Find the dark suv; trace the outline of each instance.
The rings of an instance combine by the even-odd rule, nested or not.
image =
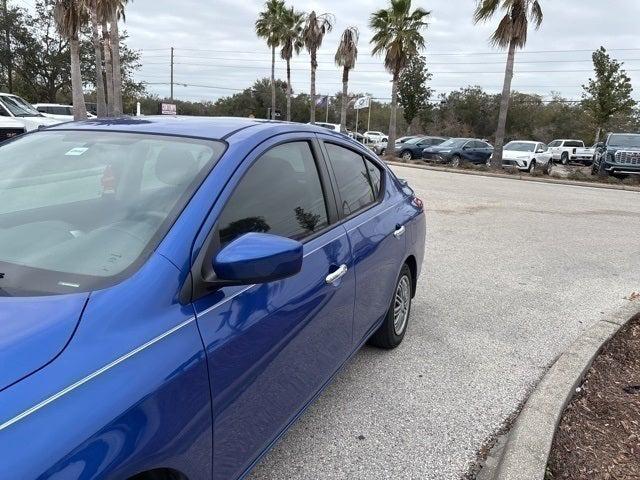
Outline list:
[[[592,174],[595,175],[607,176],[613,174],[640,174],[640,134],[611,133],[607,138],[606,142],[597,144],[592,169]]]

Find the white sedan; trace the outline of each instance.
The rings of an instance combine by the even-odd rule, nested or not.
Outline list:
[[[544,143],[532,141],[513,141],[504,146],[503,155],[503,166],[516,168],[522,171],[532,172],[541,167],[545,173],[549,174],[552,168],[552,154]]]

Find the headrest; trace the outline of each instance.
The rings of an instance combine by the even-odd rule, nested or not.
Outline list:
[[[156,175],[159,180],[168,185],[175,186],[183,186],[191,182],[194,178],[197,172],[198,168],[197,162],[192,152],[183,147],[171,145],[163,148],[158,157],[156,164]]]

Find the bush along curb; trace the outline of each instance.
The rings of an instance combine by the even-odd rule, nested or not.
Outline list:
[[[525,404],[509,433],[490,452],[485,465],[478,475],[478,480],[544,480],[549,456],[556,431],[565,409],[603,346],[621,330],[640,310],[639,301],[627,301],[626,305],[615,313],[599,320],[584,332],[557,360],[547,372]]]
[[[481,171],[469,169],[458,169],[447,167],[443,167],[428,165],[419,165],[410,163],[406,163],[384,160],[388,165],[395,166],[452,173],[489,177],[528,181],[533,182],[577,186],[615,190],[622,190],[636,192],[640,192],[640,187],[630,186],[631,185],[610,184],[595,182],[587,182],[574,180],[549,177],[535,177],[530,175],[495,173],[488,171]]]

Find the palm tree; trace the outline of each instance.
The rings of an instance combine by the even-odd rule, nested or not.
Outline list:
[[[370,27],[375,32],[370,42],[373,46],[372,55],[385,54],[384,62],[385,67],[392,75],[392,91],[391,108],[388,143],[391,147],[395,144],[396,136],[397,100],[398,81],[402,72],[408,64],[410,58],[425,47],[425,41],[421,31],[427,26],[426,19],[430,14],[430,12],[418,7],[411,13],[411,0],[390,0],[389,8],[379,10],[373,13],[370,20]]]
[[[271,50],[272,57],[271,70],[271,118],[276,120],[276,96],[275,73],[275,53],[276,49],[280,44],[280,34],[282,27],[282,21],[285,10],[285,5],[284,0],[267,0],[265,4],[265,10],[260,13],[255,25],[256,34],[261,38],[265,39]]]
[[[503,89],[501,99],[499,116],[495,142],[495,146],[491,168],[498,169],[502,168],[502,160],[507,118],[511,92],[511,84],[513,77],[515,54],[516,49],[522,48],[526,45],[529,22],[532,22],[537,30],[541,25],[543,20],[543,14],[541,6],[538,0],[480,0],[476,9],[474,17],[475,23],[488,20],[501,10],[506,12],[491,38],[491,43],[495,46],[502,48],[508,48],[508,52]]]
[[[122,90],[123,86],[120,53],[120,42],[119,27],[118,23],[120,19],[125,19],[125,7],[129,0],[88,0],[96,3],[96,14],[102,30],[102,46],[104,54],[104,73],[106,85],[106,106],[108,116],[117,115],[121,115],[123,111]]]
[[[355,67],[358,53],[357,45],[359,37],[359,33],[356,27],[348,27],[343,33],[335,57],[336,64],[343,67],[343,75],[342,82],[343,88],[341,106],[341,131],[346,133],[346,122],[348,98],[348,91],[349,71]]]
[[[286,61],[287,77],[287,109],[286,120],[291,122],[291,97],[292,93],[291,82],[291,69],[290,64],[294,53],[298,55],[304,45],[302,37],[302,33],[304,21],[304,14],[294,11],[293,6],[291,9],[287,9],[283,12],[280,36],[281,48],[281,58]]]
[[[54,17],[56,22],[57,28],[61,35],[69,41],[71,61],[71,76],[74,120],[87,120],[87,113],[83,90],[83,83],[81,74],[79,32],[82,26],[86,21],[86,10],[84,5],[81,0],[56,0],[54,7]]]
[[[312,11],[307,17],[303,31],[303,37],[304,43],[311,57],[311,88],[310,95],[311,99],[310,114],[310,122],[315,125],[316,99],[316,71],[318,66],[317,57],[317,52],[321,45],[325,34],[331,31],[333,27],[333,17],[329,14],[316,15],[315,11]]]
[[[114,115],[123,115],[123,98],[122,85],[123,87],[120,53],[120,39],[118,22],[120,18],[125,19],[124,8],[127,0],[115,0],[115,5],[111,12],[110,25],[110,34],[109,39],[111,44],[111,48],[113,75],[113,105]]]
[[[102,47],[100,39],[99,12],[99,0],[87,0],[87,7],[90,16],[92,28],[92,39],[95,55],[96,94],[97,110],[98,117],[105,117],[107,113],[105,90],[105,86],[103,74],[103,62]]]

